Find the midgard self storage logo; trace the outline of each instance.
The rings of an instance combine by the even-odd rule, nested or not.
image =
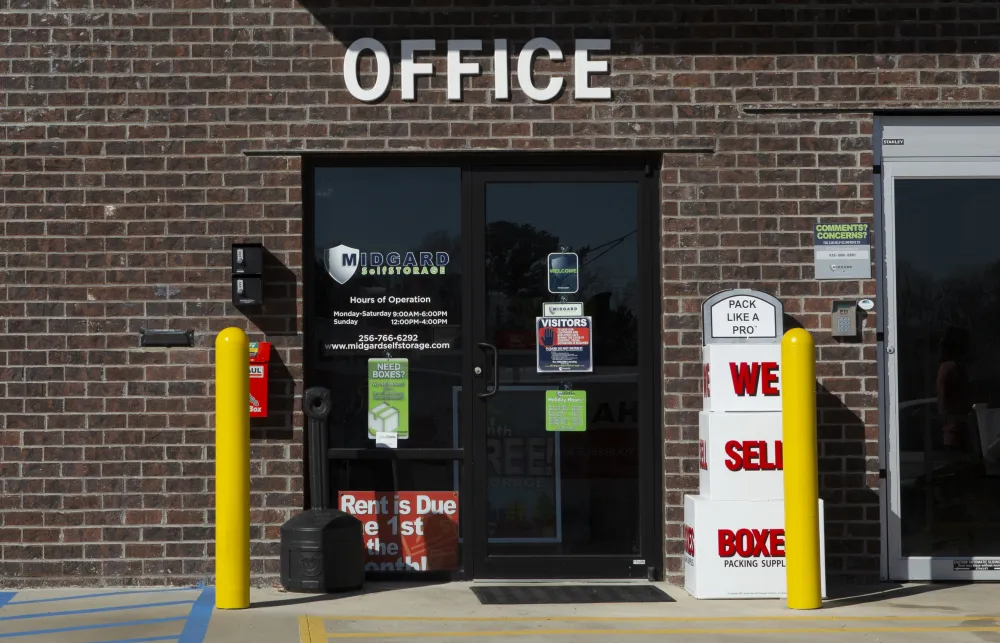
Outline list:
[[[360,269],[361,276],[372,275],[443,275],[450,260],[448,252],[366,252],[344,245],[339,245],[333,248],[327,249],[324,255],[324,262],[328,273],[338,284],[345,284]]]
[[[718,551],[719,557],[724,559],[724,566],[728,568],[749,567],[784,567],[785,548],[784,529],[750,529],[744,528],[739,530],[723,529],[718,529]]]

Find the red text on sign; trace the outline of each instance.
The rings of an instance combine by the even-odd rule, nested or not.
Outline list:
[[[700,469],[707,470],[707,449],[706,445],[705,440],[700,440],[699,444],[700,458]]]
[[[721,528],[718,532],[718,546],[719,556],[725,558],[736,556],[743,558],[772,557],[785,557],[784,529],[740,529],[735,531]]]
[[[729,363],[735,394],[741,397],[758,395],[758,388],[763,396],[779,396],[780,392],[776,385],[778,381],[778,364],[774,362],[733,362]]]
[[[725,464],[730,471],[764,471],[783,470],[783,457],[782,440],[774,441],[773,456],[772,460],[768,441],[760,440],[729,440],[724,447],[727,457]]]
[[[685,547],[687,555],[694,557],[695,551],[694,530],[691,526],[684,525]]]

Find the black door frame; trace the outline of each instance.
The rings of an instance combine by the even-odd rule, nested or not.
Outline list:
[[[663,576],[663,474],[661,333],[661,287],[659,181],[660,153],[578,153],[571,155],[548,153],[461,154],[443,153],[315,153],[302,157],[303,372],[304,390],[317,382],[313,297],[310,290],[315,281],[314,253],[315,204],[314,170],[319,167],[458,167],[462,173],[462,256],[463,281],[462,306],[462,394],[459,401],[462,418],[470,418],[460,429],[460,447],[419,449],[329,449],[328,460],[413,460],[458,462],[461,470],[460,499],[460,526],[463,536],[462,571],[442,574],[369,573],[370,579],[416,579],[429,576],[460,580],[491,578],[619,578],[638,577],[631,556],[592,556],[558,557],[558,564],[540,574],[537,557],[504,556],[502,574],[486,567],[486,471],[475,465],[475,453],[486,454],[485,431],[473,429],[479,423],[485,426],[485,405],[476,395],[486,380],[471,375],[475,366],[485,369],[490,365],[476,345],[485,332],[485,300],[476,284],[485,284],[485,214],[483,204],[475,202],[474,187],[486,177],[508,180],[543,182],[588,180],[638,182],[639,342],[639,470],[642,553],[642,579],[661,580]]]

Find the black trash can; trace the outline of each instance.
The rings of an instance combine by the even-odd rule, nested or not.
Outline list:
[[[287,591],[322,593],[351,590],[361,588],[365,579],[364,565],[366,556],[362,522],[353,516],[342,511],[330,508],[329,463],[327,455],[327,420],[332,406],[330,390],[320,387],[311,387],[303,395],[303,411],[308,419],[307,434],[309,448],[311,508],[287,521],[280,529],[280,582]]]
[[[280,578],[282,586],[289,592],[313,592],[318,593],[344,591],[362,588],[365,579],[363,527],[361,522],[355,517],[335,509],[310,509],[292,518],[281,527]]]

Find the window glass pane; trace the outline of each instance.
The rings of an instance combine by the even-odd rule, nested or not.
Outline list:
[[[456,403],[460,382],[462,257],[461,248],[461,170],[454,168],[327,168],[315,169],[315,268],[312,288],[314,333],[318,383],[333,391],[334,404],[330,419],[330,447],[374,447],[377,432],[397,434],[397,448],[445,448],[458,446]]]
[[[637,240],[638,184],[629,182],[543,182],[533,183],[501,182],[486,184],[487,274],[487,340],[498,347],[500,391],[488,401],[487,427],[488,525],[490,555],[632,555],[640,552],[639,483]],[[538,374],[536,360],[536,318],[542,314],[542,302],[560,302],[560,295],[549,292],[548,254],[568,251],[579,255],[579,292],[565,295],[567,302],[579,302],[592,321],[593,373]],[[546,428],[546,390],[569,389],[586,393],[584,431],[552,432]]]
[[[1000,492],[1000,243],[1000,219],[994,214],[1000,197],[1000,179],[896,179],[895,186],[896,321],[897,329],[900,478],[902,550],[905,556],[1000,556],[1000,507],[995,500]]]

